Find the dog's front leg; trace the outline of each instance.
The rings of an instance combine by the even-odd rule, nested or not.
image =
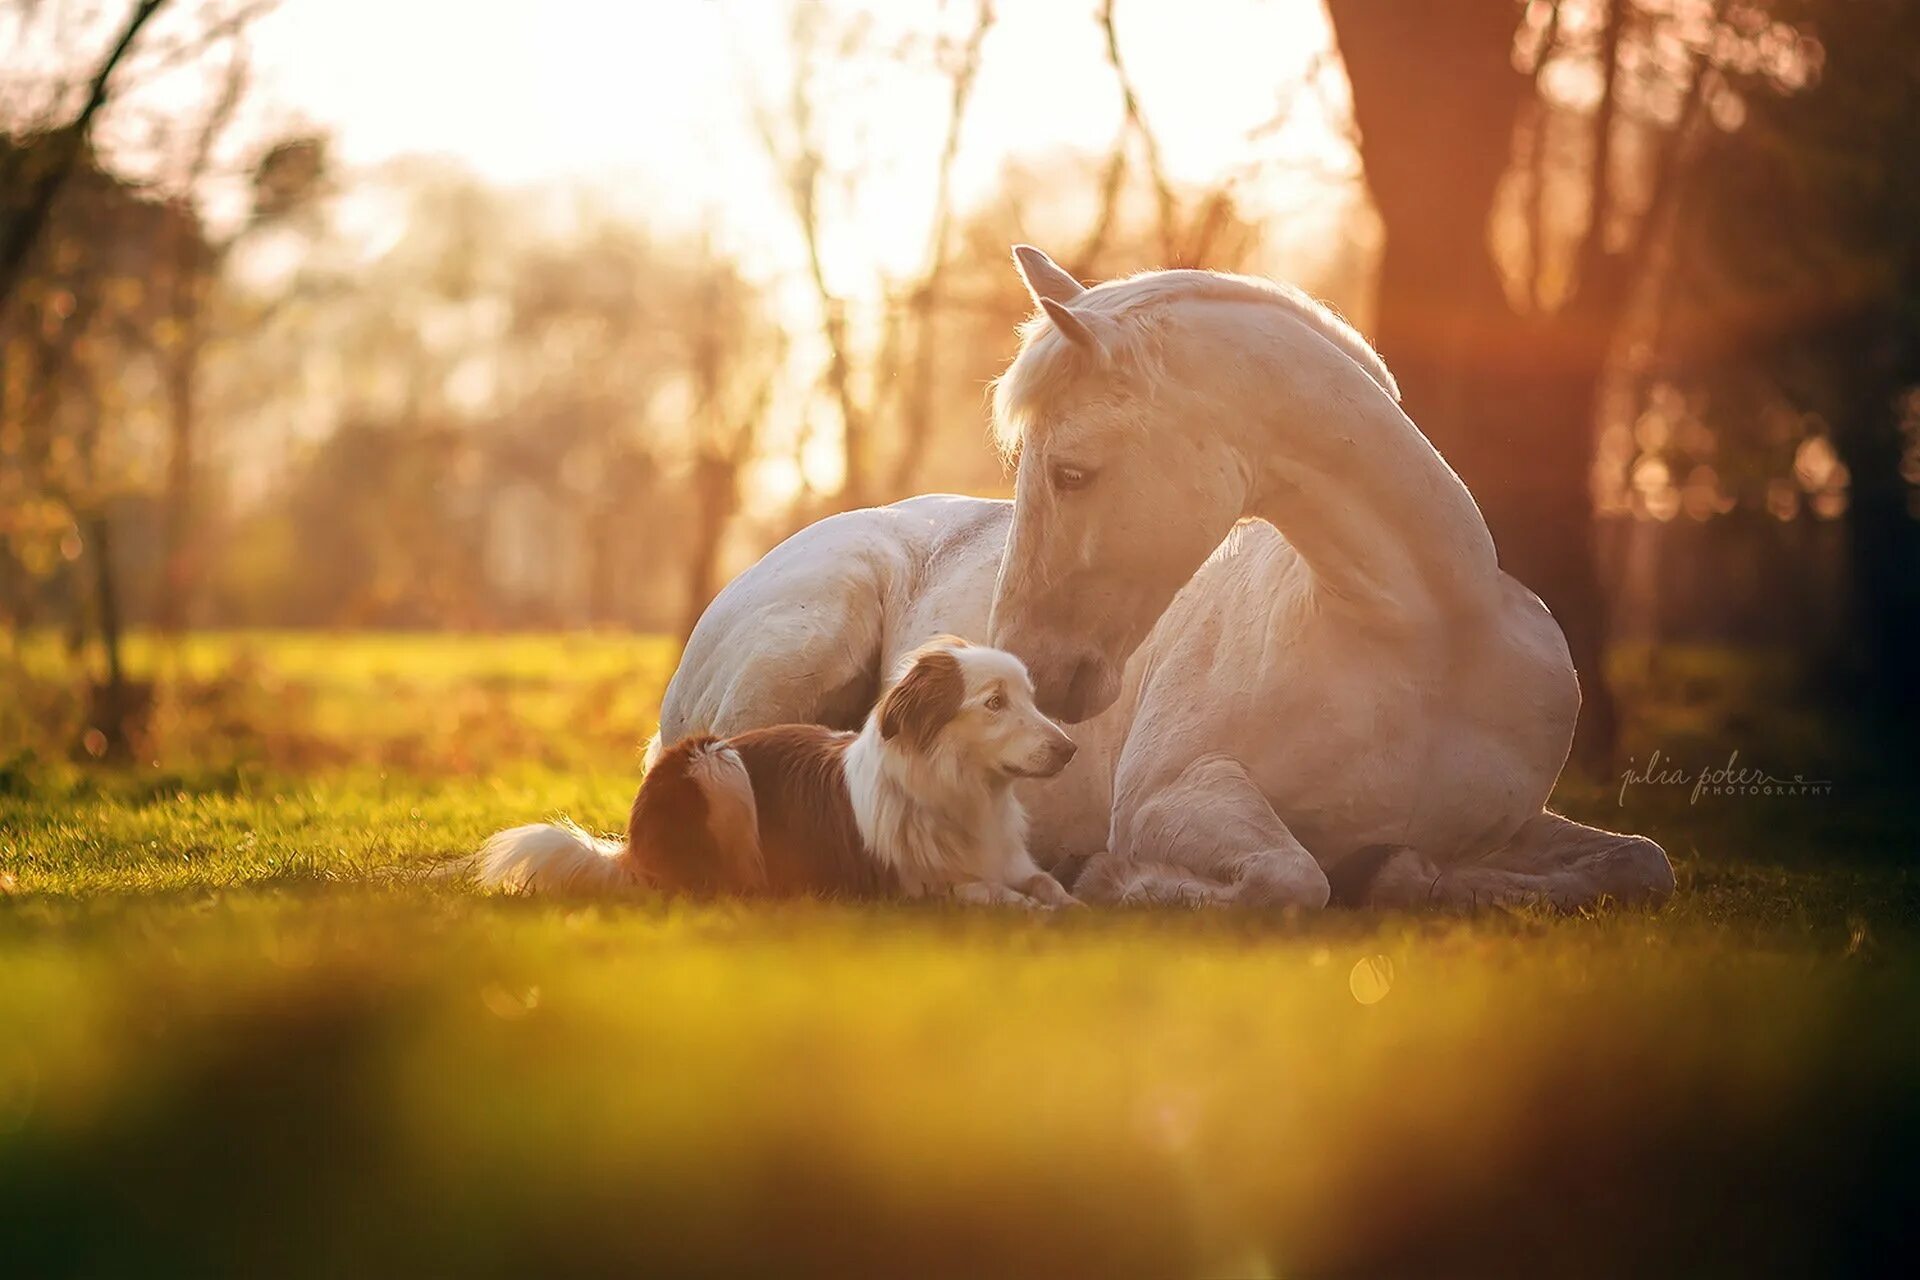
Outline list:
[[[955,884],[948,893],[953,901],[968,905],[983,906],[1036,906],[1037,902],[1011,887],[986,881],[973,880]]]
[[[1050,874],[1043,871],[1037,871],[1015,887],[1019,893],[1050,908],[1076,907],[1084,905]]]

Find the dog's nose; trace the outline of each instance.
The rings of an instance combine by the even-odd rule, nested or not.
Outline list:
[[[1077,752],[1077,745],[1070,739],[1062,737],[1052,744],[1051,751],[1056,767],[1064,768],[1073,759]]]

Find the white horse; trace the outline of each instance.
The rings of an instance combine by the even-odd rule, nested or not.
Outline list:
[[[828,518],[787,540],[723,591],[699,623],[662,704],[662,737],[732,733],[781,721],[857,722],[900,655],[940,632],[988,637],[1028,661],[1044,708],[1078,722],[1079,756],[1064,775],[1028,791],[1036,857],[1052,869],[1084,857],[1075,891],[1088,900],[1323,905],[1330,897],[1388,905],[1536,902],[1568,909],[1605,900],[1658,903],[1674,889],[1670,862],[1655,842],[1580,825],[1543,809],[1570,747],[1580,693],[1563,635],[1539,599],[1499,569],[1489,531],[1467,489],[1403,412],[1386,365],[1356,332],[1296,289],[1197,270],[1154,272],[1085,289],[1041,252],[1022,246],[1015,257],[1039,308],[994,398],[997,437],[1020,458],[1014,503],[936,495]]]

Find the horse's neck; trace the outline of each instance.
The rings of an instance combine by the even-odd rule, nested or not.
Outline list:
[[[1318,367],[1284,379],[1288,390],[1252,428],[1259,433],[1248,444],[1257,481],[1247,512],[1273,523],[1299,552],[1321,591],[1353,609],[1419,619],[1493,609],[1499,597],[1497,559],[1486,523],[1465,486],[1390,396],[1344,354],[1314,347]]]

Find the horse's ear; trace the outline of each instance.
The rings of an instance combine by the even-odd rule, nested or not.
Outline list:
[[[1042,251],[1025,244],[1013,246],[1013,254],[1017,268],[1033,299],[1038,304],[1050,299],[1059,303],[1069,303],[1085,291],[1083,286]]]
[[[1089,318],[1049,298],[1042,298],[1039,303],[1053,326],[1074,345],[1084,350],[1098,359],[1105,359],[1106,347],[1090,323]]]

